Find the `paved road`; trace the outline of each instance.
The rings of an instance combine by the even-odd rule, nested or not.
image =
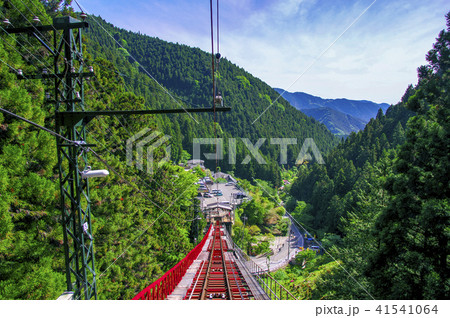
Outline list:
[[[291,220],[291,232],[294,237],[296,237],[296,240],[295,247],[305,247],[304,241],[304,237],[303,235],[295,224],[295,222]]]
[[[269,270],[272,271],[276,270],[288,264],[288,260],[295,258],[296,254],[300,252],[302,247],[304,247],[304,237],[303,235],[293,221],[291,219],[291,235],[288,243],[288,236],[276,237],[270,246],[274,252],[274,255],[271,255],[270,258]],[[251,257],[252,260],[259,265],[262,269],[267,270],[267,264],[268,262],[267,257]],[[287,256],[289,251],[289,257]]]
[[[300,252],[299,247],[303,246],[303,238],[301,234],[298,229],[292,226],[292,230],[289,242],[288,240],[288,236],[275,237],[274,241],[271,243],[270,248],[274,251],[274,255],[271,255],[270,258],[269,270],[272,271],[276,270],[287,265],[289,260],[295,258],[296,254]],[[263,270],[267,270],[268,264],[268,259],[264,256],[259,257],[251,257],[252,260],[260,266]],[[287,256],[289,251],[289,257]]]
[[[292,223],[291,228],[291,235],[288,248],[288,236],[276,237],[275,238],[270,247],[274,250],[274,255],[270,256],[270,263],[269,267],[270,271],[275,270],[288,264],[288,260],[295,258],[295,256],[300,250],[299,248],[304,246],[304,239],[302,234],[296,226]],[[211,198],[200,197],[202,209],[206,208],[208,204],[220,203],[225,201],[233,205],[242,203],[242,200],[237,200],[233,198],[233,193],[241,192],[241,189],[234,185],[227,185],[224,183],[215,183],[207,186],[209,190],[218,189],[222,191],[223,196],[214,196]],[[251,257],[252,260],[259,265],[262,269],[267,270],[267,257]],[[289,259],[288,256],[288,251],[289,249]]]

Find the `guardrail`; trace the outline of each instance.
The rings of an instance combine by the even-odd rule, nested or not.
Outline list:
[[[188,253],[185,258],[184,258],[167,272],[160,278],[145,288],[132,299],[135,300],[163,300],[167,298],[167,296],[171,294],[183,277],[189,267],[198,256],[202,250],[205,244],[210,232],[212,228],[212,224],[208,230],[201,242]]]
[[[259,266],[244,252],[233,242],[230,236],[227,231],[226,234],[231,243],[232,241],[234,246],[235,255],[239,258],[241,262],[249,271],[266,294],[271,300],[297,300],[297,298],[291,293],[273,277],[269,273],[268,271],[263,269]]]

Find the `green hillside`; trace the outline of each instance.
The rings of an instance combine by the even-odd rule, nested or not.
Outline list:
[[[450,57],[448,49],[450,44],[450,13],[447,13],[447,29],[441,31],[433,47],[425,57],[429,64],[418,68],[418,83],[408,87],[400,103],[389,108],[384,116],[381,110],[375,119],[371,120],[363,131],[352,134],[325,158],[326,165],[315,164],[299,170],[296,180],[289,191],[292,196],[287,205],[293,216],[312,233],[316,234],[331,253],[346,270],[336,266],[331,258],[324,256],[335,267],[317,281],[312,298],[343,299],[448,299],[450,292],[450,279],[448,269],[450,212],[449,155],[449,115]]]
[[[95,151],[102,160],[88,152],[89,162],[94,169],[105,169],[105,162],[111,169],[109,178],[90,181],[90,191],[99,299],[129,299],[149,283],[155,280],[185,256],[192,249],[195,238],[193,228],[203,228],[206,221],[194,219],[197,176],[176,165],[190,157],[193,137],[214,138],[213,114],[197,115],[175,114],[160,116],[98,116],[87,125],[87,144],[95,145]],[[60,198],[55,137],[12,116],[0,112],[0,299],[56,299],[66,288]],[[192,107],[211,107],[209,53],[118,29],[91,16],[89,31],[85,34],[83,63],[94,68],[95,76],[86,81],[84,94],[86,110],[124,110]],[[336,140],[324,126],[299,113],[285,102],[276,103],[253,125],[252,123],[277,95],[270,87],[223,58],[219,71],[220,85],[226,104],[234,109],[226,115],[218,114],[218,137],[237,139],[237,164],[249,154],[240,139],[247,138],[254,144],[261,138],[297,137],[300,143],[290,149],[290,165],[295,160],[304,138],[311,136],[324,154],[336,145]],[[55,126],[54,105],[46,100],[46,93],[52,93],[52,82],[45,80],[18,79],[16,75],[20,68],[24,74],[41,74],[44,68],[52,70],[53,59],[36,38],[9,34],[2,29],[0,36],[0,107],[53,130]],[[150,176],[126,163],[126,141],[144,129],[149,129],[171,135],[171,162],[158,166]],[[3,17],[7,16],[13,27],[29,25],[34,16],[27,8],[31,7],[39,16],[43,24],[51,24],[53,17],[71,12],[70,6],[58,11],[56,2],[49,2],[12,0],[0,2]],[[279,184],[279,146],[267,142],[260,148],[268,164],[259,165],[254,158],[246,165],[229,165],[227,159],[220,163],[220,168],[241,177],[255,176]],[[131,52],[159,82],[154,80],[129,57]],[[109,35],[98,26],[97,20],[125,47],[120,48]],[[51,37],[42,36],[41,40],[54,49]],[[164,152],[157,152],[156,161],[163,158]],[[205,146],[202,152],[213,152],[212,147]],[[215,162],[207,162],[207,166],[215,169]]]
[[[239,177],[250,179],[254,177],[271,181],[276,185],[280,185],[279,168],[280,147],[270,144],[270,138],[297,138],[297,144],[288,147],[288,165],[293,166],[305,139],[312,138],[322,153],[327,153],[337,144],[337,140],[323,125],[299,112],[283,99],[276,99],[279,95],[269,86],[226,59],[221,58],[217,72],[218,88],[224,98],[225,105],[232,108],[231,112],[217,114],[219,137],[224,139],[224,159],[218,163],[222,171],[232,171]],[[211,54],[188,46],[171,43],[155,38],[117,28],[98,17],[87,17],[90,24],[86,44],[92,59],[105,59],[113,63],[124,80],[127,89],[143,97],[147,108],[179,108],[212,107]],[[182,149],[192,154],[193,138],[214,138],[214,114],[193,115],[194,119],[185,114],[164,118],[155,118],[159,128],[172,137],[170,141],[175,151],[172,156],[173,162],[180,162]],[[249,153],[241,138],[248,138],[253,145],[261,138],[267,138],[259,149],[268,163],[260,165],[253,159],[247,164],[240,164]],[[228,142],[231,137],[236,139],[237,147],[236,164],[230,164],[228,158]],[[215,161],[206,160],[206,166],[215,169]],[[159,95],[164,95],[164,102],[158,99]],[[155,85],[155,80],[165,88]],[[171,96],[163,91],[168,90]]]
[[[302,111],[303,113],[316,119],[320,122],[325,124],[330,131],[334,134],[340,137],[346,137],[352,132],[357,132],[365,128],[366,123],[362,120],[327,107],[318,107],[320,108],[304,109]]]
[[[339,140],[324,125],[298,111],[269,86],[225,58],[221,60],[217,71],[218,87],[231,111],[217,114],[217,126],[213,114],[187,114],[115,116],[98,116],[86,125],[87,136],[84,150],[93,169],[109,169],[108,178],[93,178],[89,182],[98,297],[105,300],[130,299],[180,261],[202,236],[207,220],[198,217],[197,180],[206,173],[200,169],[188,171],[178,164],[192,158],[194,138],[214,138],[215,134],[224,140],[224,158],[218,162],[219,169],[243,179],[242,184],[255,198],[241,206],[233,235],[250,246],[255,243],[254,253],[267,252],[266,234],[286,234],[289,222],[283,218],[285,210],[328,250],[324,256],[311,251],[301,253],[292,266],[273,274],[300,299],[447,299],[450,295],[449,251],[450,189],[449,181],[450,120],[450,11],[446,17],[448,27],[439,34],[433,47],[426,56],[429,65],[418,67],[418,84],[409,86],[400,102],[377,114],[361,132],[351,134],[344,140]],[[0,299],[56,299],[66,288],[59,173],[55,136],[6,112],[0,112]],[[90,26],[83,39],[84,54],[81,58],[85,67],[93,65],[95,76],[86,79],[83,94],[87,111],[169,109],[212,107],[211,54],[200,50],[117,28],[98,17],[90,16],[86,19]],[[51,36],[40,34],[40,38],[7,32],[4,25],[0,30],[0,107],[51,130],[55,130],[54,81],[32,78],[34,74],[52,73],[54,59],[45,46],[55,49]],[[0,19],[8,18],[12,27],[30,26],[37,11],[42,24],[51,24],[53,17],[67,15],[78,16],[70,6],[70,1],[0,0]],[[151,160],[162,161],[166,154],[163,148],[171,146],[170,161],[154,166],[151,175],[127,162],[127,141],[146,129],[171,137],[154,153],[154,158],[143,156],[143,167]],[[306,137],[312,139],[323,155],[324,163],[308,160],[294,166]],[[297,143],[287,146],[287,164],[280,165],[280,144],[270,139],[296,138]],[[245,140],[253,146],[262,141],[259,150],[267,163],[258,163]],[[236,163],[229,163],[230,140],[236,140]],[[294,183],[283,183],[285,192],[275,188],[281,185],[281,173]],[[215,147],[202,145],[202,153],[212,153]],[[206,160],[206,167],[216,169],[216,160]],[[274,199],[284,201],[282,209],[275,204]],[[65,69],[65,61],[60,61],[60,70]],[[238,219],[243,215],[249,219],[243,222]]]

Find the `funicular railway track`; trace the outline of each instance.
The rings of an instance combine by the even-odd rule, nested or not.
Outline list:
[[[210,252],[208,260],[204,260],[196,274],[190,287],[188,290],[184,299],[196,300],[244,300],[253,299],[253,296],[235,261],[233,260],[231,255],[227,255],[228,245],[224,235],[222,235],[221,224],[217,221],[214,227],[213,235],[208,247],[208,251]]]

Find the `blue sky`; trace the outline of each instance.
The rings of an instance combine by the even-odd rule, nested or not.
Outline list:
[[[366,99],[378,102],[397,103],[409,84],[417,84],[417,67],[426,63],[425,56],[440,31],[445,28],[445,15],[450,9],[447,1],[441,0],[333,0],[220,0],[220,49],[222,56],[274,87],[280,87],[291,92],[300,91],[326,98]],[[201,48],[207,52],[211,51],[209,0],[138,0],[134,1],[102,0],[78,0],[87,13],[99,16],[119,27],[157,37],[164,40]]]

